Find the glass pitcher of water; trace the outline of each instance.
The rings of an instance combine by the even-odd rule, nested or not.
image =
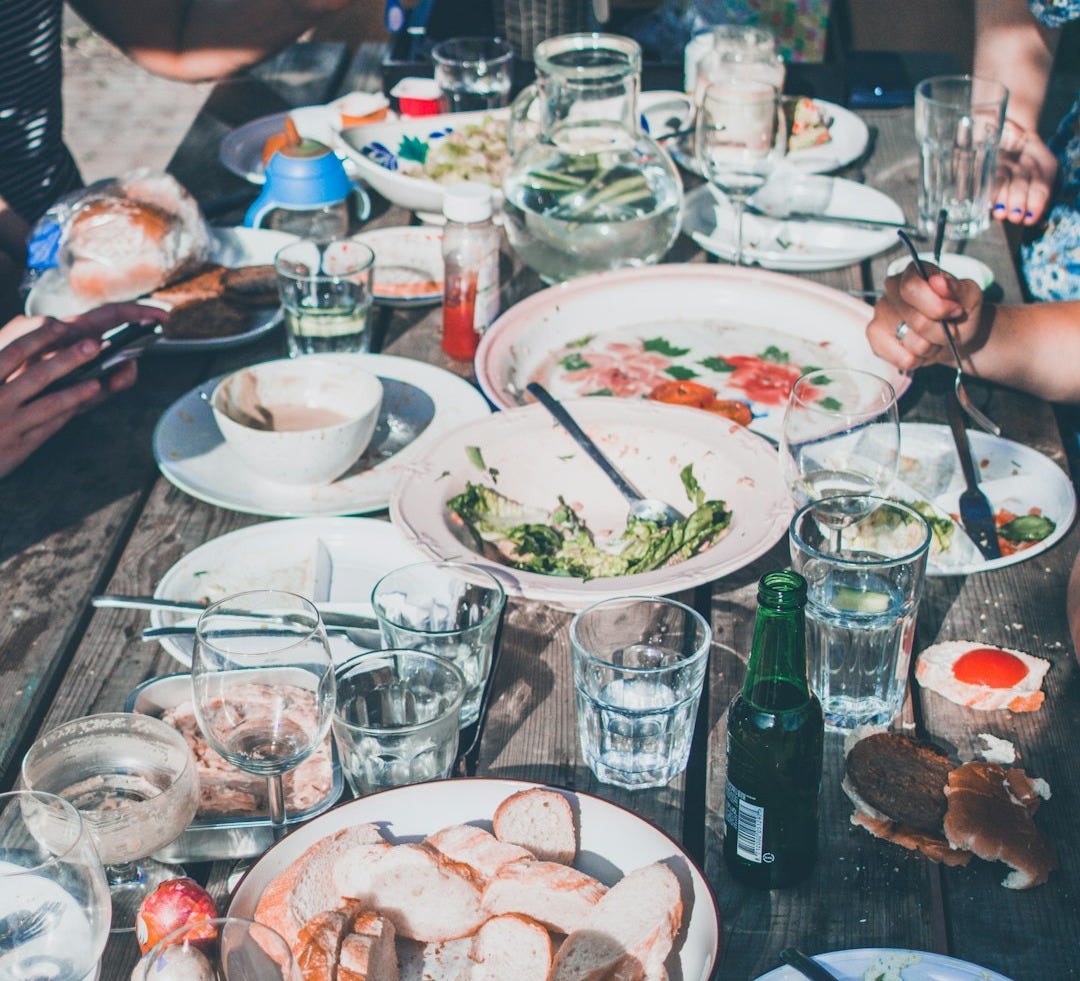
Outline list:
[[[539,44],[534,53],[537,81],[521,93],[512,106],[508,139],[512,160],[504,182],[506,229],[511,244],[522,260],[549,283],[588,273],[658,262],[678,235],[683,192],[680,177],[668,153],[642,130],[637,106],[641,71],[641,47],[628,37],[600,34],[575,34],[554,37]]]

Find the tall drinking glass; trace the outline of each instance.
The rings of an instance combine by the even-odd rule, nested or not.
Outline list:
[[[59,796],[36,791],[22,790],[0,795],[0,932],[8,942],[0,948],[0,980],[21,981],[38,978],[59,981],[89,981],[97,976],[98,963],[108,938],[110,919],[109,891],[101,861],[78,810]]]
[[[235,767],[266,778],[274,835],[282,835],[286,821],[283,776],[310,756],[327,736],[335,703],[333,660],[318,608],[305,598],[281,590],[258,590],[233,595],[205,609],[198,621],[191,668],[194,709],[199,725],[211,746]]]
[[[864,516],[857,508],[864,495],[884,495],[895,479],[899,462],[900,435],[895,391],[887,381],[871,373],[855,369],[838,368],[814,370],[800,377],[792,387],[783,422],[779,456],[787,485],[798,507],[812,504],[815,518],[834,533],[834,547],[839,548],[843,529]]]
[[[743,263],[743,220],[746,200],[763,185],[786,151],[786,127],[778,90],[773,85],[757,80],[734,77],[706,87],[697,116],[695,155],[702,173],[730,202],[734,210],[735,242],[732,261],[738,266]]]

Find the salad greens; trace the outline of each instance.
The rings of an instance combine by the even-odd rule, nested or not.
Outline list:
[[[561,495],[557,507],[549,512],[524,505],[487,486],[468,482],[464,490],[446,502],[449,510],[468,532],[482,552],[516,568],[545,574],[591,579],[644,573],[688,558],[712,544],[730,525],[732,513],[721,500],[707,500],[689,464],[679,474],[694,511],[684,520],[667,527],[631,516],[621,534],[599,544],[592,532]]]

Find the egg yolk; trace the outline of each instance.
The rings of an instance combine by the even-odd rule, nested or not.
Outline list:
[[[982,648],[963,653],[953,664],[953,676],[960,682],[994,688],[1009,688],[1021,681],[1028,673],[1028,668],[1021,659],[1006,651],[992,648]]]

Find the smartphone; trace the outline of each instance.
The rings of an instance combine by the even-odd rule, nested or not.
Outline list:
[[[143,323],[127,323],[111,330],[102,337],[103,347],[93,359],[53,382],[39,393],[39,397],[53,393],[84,381],[103,378],[124,362],[140,356],[162,336],[162,325],[155,322]]]

